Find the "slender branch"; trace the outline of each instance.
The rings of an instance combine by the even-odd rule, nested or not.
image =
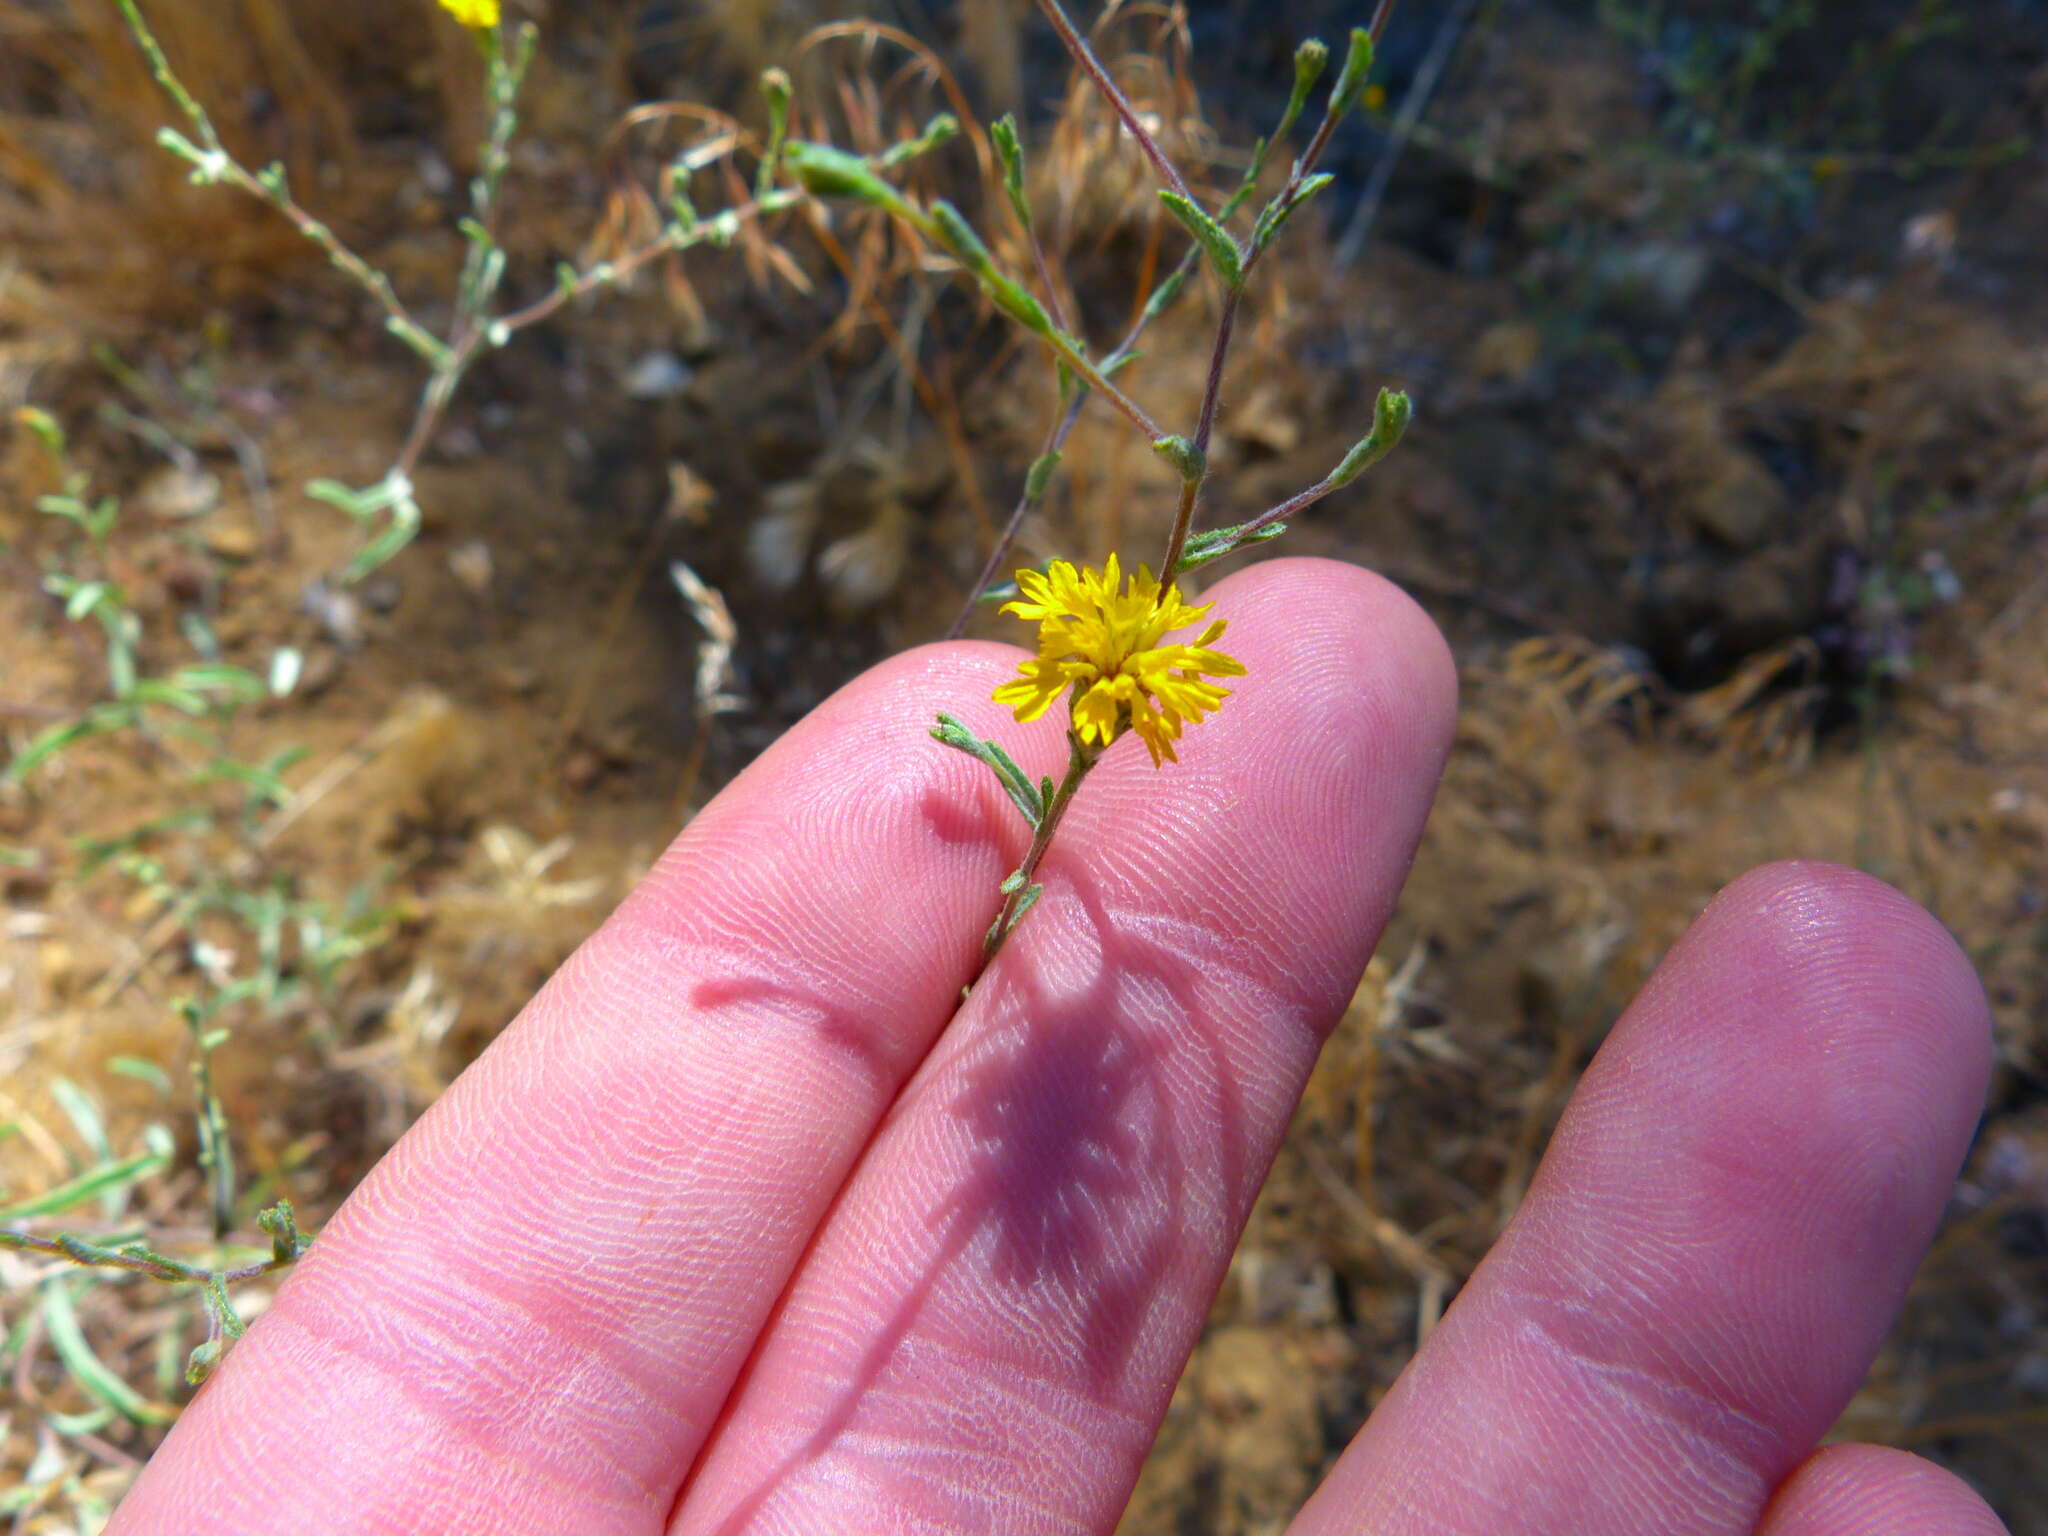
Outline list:
[[[1042,493],[1034,496],[1033,476],[1027,475],[1026,484],[1021,490],[1009,518],[999,533],[981,570],[944,638],[951,640],[962,637],[977,607],[1013,546],[1025,520],[1042,499]],[[1086,397],[1086,390],[1078,386],[1040,450],[1039,460],[1059,453],[1078,418]]]
[[[1140,119],[1133,106],[1082,35],[1075,27],[1058,0],[1037,0],[1039,8],[1058,34],[1075,62],[1089,77],[1133,137],[1168,188],[1181,196],[1193,198],[1186,182]]]
[[[1286,520],[1306,510],[1338,489],[1338,485],[1327,478],[1298,493],[1241,525],[1240,537],[1231,544],[1231,550],[1241,547],[1249,538],[1273,523]]]
[[[472,326],[427,381],[411,431],[393,466],[410,479],[421,455],[432,440],[464,374],[486,346],[500,346],[518,332],[549,319],[570,302],[602,288],[621,284],[655,261],[703,242],[726,239],[741,221],[782,211],[802,201],[802,193],[785,188],[731,209],[691,229],[671,223],[650,243],[609,261],[597,263],[529,305],[484,324]]]
[[[225,1284],[233,1284],[289,1266],[298,1256],[276,1256],[221,1270],[196,1266],[144,1249],[114,1249],[67,1234],[47,1237],[10,1228],[0,1228],[0,1248],[38,1253],[85,1267],[121,1269],[168,1283],[204,1283],[216,1279]]]
[[[1056,353],[1079,377],[1087,386],[1097,391],[1152,441],[1163,435],[1162,430],[1149,414],[1110,380],[1104,367],[1092,361],[1072,338],[1056,332],[1047,341]]]
[[[1221,310],[1195,438],[1197,471],[1184,482],[1161,568],[1161,583],[1171,583],[1192,530],[1194,516],[1208,473],[1207,458],[1241,292],[1271,241],[1272,231],[1262,222],[1263,233],[1244,244],[1238,281],[1227,289]],[[1326,103],[1318,128],[1292,167],[1287,182],[1270,207],[1284,210],[1295,200],[1322,157],[1348,104],[1339,102],[1334,91]],[[1379,0],[1368,30],[1375,46],[1378,42],[1392,13],[1395,0]],[[1303,506],[1328,493],[1331,485],[1310,496]],[[1276,520],[1277,512],[1255,526]]]
[[[1010,552],[1026,518],[1043,498],[1032,494],[1029,478],[1010,516],[945,638],[958,639],[965,631],[977,607]],[[1076,425],[1090,393],[1086,384],[1079,384],[1041,449],[1040,458],[1059,453]],[[1132,354],[1147,329],[1164,307],[1144,306],[1124,336],[1103,362],[1104,372],[1113,372]],[[1199,258],[1199,249],[1191,246],[1176,269],[1154,292],[1170,289],[1176,293],[1192,275]]]
[[[984,965],[994,957],[1030,902],[1036,899],[1032,880],[1050,845],[1054,835],[1083,778],[1099,759],[1102,749],[1085,744],[1071,729],[1068,734],[1069,764],[1062,782],[1056,787],[1039,820],[1033,842],[1010,882],[1012,886],[984,944]]]
[[[1184,480],[1174,522],[1161,565],[1162,582],[1170,583],[1190,535],[1200,491],[1207,478],[1207,457],[1213,433],[1227,357],[1241,295],[1239,288],[1227,289],[1220,314],[1194,442],[1199,469],[1193,477]]]

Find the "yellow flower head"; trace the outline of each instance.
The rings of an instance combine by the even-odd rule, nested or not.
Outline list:
[[[461,25],[478,30],[494,29],[499,23],[501,15],[500,0],[438,0],[442,7]]]
[[[1040,626],[1038,654],[1021,665],[1020,676],[996,688],[994,701],[1012,707],[1019,722],[1039,719],[1062,692],[1072,686],[1071,717],[1075,734],[1086,744],[1104,748],[1127,728],[1137,731],[1156,764],[1177,758],[1173,746],[1184,725],[1218,709],[1229,693],[1205,679],[1246,674],[1243,664],[1209,646],[1224,633],[1224,621],[1213,622],[1194,643],[1160,643],[1167,633],[1196,624],[1210,609],[1184,604],[1176,586],[1162,590],[1147,568],[1140,566],[1125,589],[1114,554],[1101,571],[1056,560],[1045,574],[1020,570],[1016,580],[1022,596],[1002,609]]]

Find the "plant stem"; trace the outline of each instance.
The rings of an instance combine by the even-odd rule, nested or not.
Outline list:
[[[1200,466],[1193,478],[1185,480],[1161,568],[1161,585],[1170,584],[1192,530],[1194,514],[1208,473],[1207,458],[1241,292],[1271,241],[1270,231],[1264,239],[1255,238],[1245,246],[1238,284],[1225,292],[1194,441]],[[1317,130],[1292,167],[1288,180],[1271,206],[1284,209],[1293,201],[1325,152],[1341,115],[1333,98],[1326,105]],[[1376,45],[1393,10],[1394,0],[1380,0],[1368,30]],[[1275,510],[1255,526],[1262,526],[1283,514]]]
[[[1128,99],[1067,15],[1058,0],[1038,0],[1039,8],[1058,34],[1075,62],[1089,77],[1112,108],[1170,190],[1192,201],[1192,195],[1185,181],[1140,119]]]
[[[945,638],[958,639],[965,631],[976,608],[1010,552],[1024,521],[1039,502],[1029,494],[1028,483]],[[1060,452],[1078,421],[1090,392],[1087,384],[1077,381],[1075,392],[1041,449],[1041,457]],[[1115,349],[1104,359],[1103,370],[1112,373],[1133,351],[1158,312],[1147,303]],[[1185,285],[1199,259],[1199,249],[1191,247],[1164,284]]]
[[[228,1285],[280,1269],[295,1261],[298,1255],[287,1258],[274,1257],[220,1270],[195,1266],[152,1252],[108,1248],[68,1234],[46,1237],[9,1228],[0,1228],[0,1248],[38,1253],[85,1267],[121,1269],[168,1283],[204,1283],[215,1278]]]
[[[1070,728],[1068,735],[1070,756],[1066,774],[1045,807],[1031,845],[1013,878],[1016,887],[1008,894],[984,945],[984,964],[993,959],[1016,924],[1031,891],[1034,876],[1051,843],[1053,837],[1083,778],[1100,758],[1102,749],[1085,744]]]
[[[1207,456],[1211,442],[1225,368],[1240,299],[1240,289],[1227,289],[1222,305],[1194,442],[1200,468],[1194,477],[1184,480],[1174,522],[1160,569],[1162,583],[1169,583],[1182,555],[1191,530],[1200,490],[1207,478]]]

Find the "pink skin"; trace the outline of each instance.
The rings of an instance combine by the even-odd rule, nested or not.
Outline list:
[[[1123,741],[1090,779],[1044,869],[1047,894],[955,1017],[1021,827],[983,769],[919,735],[938,708],[1010,743],[1031,772],[1059,771],[1058,725],[1016,726],[986,698],[1017,653],[987,644],[929,647],[876,669],[828,702],[705,810],[636,892],[366,1181],[175,1429],[109,1528],[116,1536],[333,1532],[1110,1532],[1321,1039],[1348,996],[1403,878],[1450,735],[1455,680],[1440,638],[1405,597],[1351,567],[1284,560],[1236,576],[1214,592],[1250,678],[1163,775]],[[1999,1528],[1947,1475],[1895,1453],[1831,1451],[1798,1466],[1858,1379],[1937,1216],[1983,1094],[1989,1031],[1970,970],[1932,920],[1874,880],[1820,866],[1773,866],[1731,887],[1674,952],[1596,1060],[1517,1222],[1294,1529],[1320,1533],[1761,1532],[1763,1536],[1973,1536]]]
[[[1980,1497],[1957,1477],[1907,1452],[1873,1446],[1835,1444],[1816,1453],[1780,1488],[1758,1530],[1758,1536],[2000,1536],[2006,1529]]]

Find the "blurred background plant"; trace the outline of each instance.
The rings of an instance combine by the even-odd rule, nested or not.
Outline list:
[[[720,253],[667,254],[498,349],[483,318],[663,238],[679,173],[707,218],[753,199],[769,67],[788,74],[794,136],[881,155],[950,112],[961,137],[890,172],[923,200],[942,195],[1092,336],[1121,336],[1186,245],[1136,145],[1023,0],[921,6],[702,0],[508,3],[505,42],[539,28],[484,245],[460,231],[494,131],[492,54],[426,0],[261,4],[144,0],[150,26],[238,165],[272,165],[431,337],[481,336],[406,475],[422,515],[413,542],[370,570],[361,529],[297,488],[388,486],[437,369],[380,329],[390,312],[259,198],[201,186],[153,138],[174,116],[111,0],[0,0],[0,727],[0,1206],[15,1231],[149,1245],[194,1273],[169,1284],[22,1248],[0,1252],[0,1499],[22,1531],[93,1530],[184,1395],[189,1357],[232,1330],[206,1276],[272,1264],[280,1200],[311,1230],[620,894],[703,797],[861,665],[949,627],[1063,411],[1042,361],[953,269],[872,209],[803,202]],[[1799,854],[1859,861],[1933,907],[1975,956],[1993,1000],[2002,1058],[1990,1112],[1942,1239],[1844,1430],[1930,1452],[1975,1479],[2022,1536],[2045,1530],[2048,1264],[2048,691],[2048,296],[2037,262],[2047,220],[2048,16],[2034,0],[1867,0],[1736,8],[1701,0],[1480,0],[1396,11],[1370,84],[1323,161],[1339,178],[1259,273],[1208,455],[1215,522],[1250,519],[1339,461],[1382,379],[1424,404],[1401,452],[1296,528],[1294,548],[1371,563],[1428,602],[1461,656],[1467,707],[1439,806],[1396,924],[1322,1062],[1127,1520],[1131,1533],[1273,1531],[1402,1364],[1513,1208],[1578,1071],[1630,990],[1715,887],[1758,859]],[[1286,104],[1296,42],[1368,19],[1328,0],[1088,8],[1077,16],[1143,122],[1213,209]],[[1176,477],[1097,404],[1080,417],[1018,528],[1020,563],[1127,548],[1173,519]],[[1117,379],[1164,420],[1198,416],[1220,295],[1193,283]],[[982,123],[1016,113],[1038,269]],[[251,1273],[227,1297],[239,1320],[259,1313],[274,1277]],[[495,310],[456,280],[498,250]]]

